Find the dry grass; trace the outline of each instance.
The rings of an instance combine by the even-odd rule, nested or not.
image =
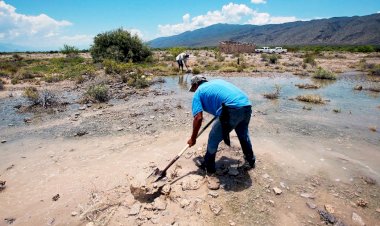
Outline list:
[[[307,84],[298,84],[294,85],[301,89],[318,89],[321,87],[318,85],[311,84],[305,83]]]
[[[280,92],[281,88],[277,83],[275,86],[275,91],[272,93],[267,93],[263,94],[264,97],[268,99],[278,99]]]
[[[315,94],[308,94],[304,95],[300,95],[295,98],[299,101],[312,103],[317,104],[323,104],[325,103],[322,98],[319,95]]]

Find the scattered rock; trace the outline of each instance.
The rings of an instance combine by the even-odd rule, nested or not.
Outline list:
[[[123,131],[125,129],[121,127],[120,127],[115,130],[119,131]]]
[[[169,184],[167,184],[162,188],[161,193],[164,195],[169,195],[171,190],[171,185]]]
[[[1,143],[6,143],[8,141],[6,140],[1,140]]]
[[[31,118],[27,118],[29,117],[25,118],[24,119],[25,124],[26,123],[30,123],[31,122]]]
[[[222,211],[222,207],[219,205],[215,203],[211,204],[209,204],[210,210],[216,215],[220,215],[218,214]]]
[[[153,209],[156,210],[165,210],[167,205],[167,203],[161,198],[159,197],[155,199],[153,205]]]
[[[60,197],[60,195],[58,194],[52,197],[53,202],[54,201],[57,201]]]
[[[16,219],[12,217],[7,217],[9,218],[5,218],[4,221],[8,224],[13,224]]]
[[[207,180],[208,184],[208,188],[211,190],[218,190],[220,187],[220,182],[218,178],[212,177],[208,177]]]
[[[71,211],[71,216],[77,216],[78,214],[78,212],[74,211],[72,213]]]
[[[357,200],[356,205],[362,207],[366,207],[368,203],[368,202],[361,198]]]
[[[321,209],[319,209],[318,212],[320,216],[320,218],[328,224],[329,223],[334,224],[336,222],[336,218],[331,214]]]
[[[191,201],[190,201],[186,199],[181,199],[180,203],[180,207],[183,208],[184,208],[189,205],[190,205]]]
[[[377,207],[376,212],[380,213],[380,208],[378,208]]]
[[[220,195],[218,193],[214,191],[211,191],[207,194],[213,198],[216,198]]]
[[[274,207],[275,206],[275,202],[272,200],[270,200],[266,201],[272,206]]]
[[[335,211],[332,205],[326,204],[325,203],[324,207],[327,212],[331,214],[333,214]]]
[[[204,181],[203,182],[203,177],[199,175],[191,175],[187,177],[181,182],[182,189],[183,191],[190,190],[195,190],[199,189],[201,185]]]
[[[239,171],[238,171],[237,167],[230,167],[228,171],[228,174],[232,176],[236,176],[239,175]]]
[[[5,183],[7,182],[5,181],[0,181],[0,191],[4,190],[6,187]]]
[[[84,131],[80,131],[76,132],[74,136],[83,136],[87,134],[88,134],[88,132],[83,130]]]
[[[306,193],[301,193],[300,196],[304,198],[315,199],[315,195],[314,194]]]
[[[14,168],[14,166],[16,165],[12,164],[10,166],[6,168],[6,170],[10,170],[10,169]]]
[[[317,207],[316,204],[308,200],[306,203],[307,206],[311,209],[315,209]]]
[[[85,225],[87,226],[94,226],[96,225],[92,222],[90,222]]]
[[[285,183],[284,182],[280,182],[280,186],[285,189],[286,187]]]
[[[132,206],[128,214],[129,215],[138,215],[140,211],[141,207],[141,204],[140,203],[136,203],[133,205]]]
[[[376,180],[372,178],[365,176],[362,177],[362,178],[365,183],[371,185],[375,185],[376,184]]]
[[[353,221],[355,225],[365,226],[366,225],[363,220],[357,213],[353,212],[352,215],[352,221]]]
[[[231,226],[235,226],[236,224],[234,221],[230,220],[229,219],[229,223]]]
[[[79,107],[79,110],[86,110],[87,106],[86,105],[82,105],[84,106]]]
[[[264,174],[261,176],[265,179],[268,179],[270,176],[269,175],[265,173],[266,174]]]
[[[359,91],[363,89],[364,88],[360,85],[356,85],[354,88],[354,90],[359,90]]]
[[[274,187],[273,190],[276,195],[278,195],[282,194],[282,190],[277,187]]]

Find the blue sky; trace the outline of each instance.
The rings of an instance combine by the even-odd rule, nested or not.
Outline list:
[[[186,1],[162,0],[112,0],[108,1],[102,0],[0,0],[0,43],[19,46],[23,46],[38,50],[59,49],[65,43],[82,48],[87,48],[91,45],[93,37],[99,33],[121,27],[139,35],[145,41],[158,37],[178,34],[188,30],[192,30],[218,23],[245,24],[254,24],[258,25],[324,18],[359,15],[358,16],[373,14],[380,12],[380,0],[262,0],[190,0]]]

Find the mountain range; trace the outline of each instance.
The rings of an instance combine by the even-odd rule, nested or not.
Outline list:
[[[210,26],[192,31],[188,31],[174,36],[157,38],[148,42],[148,45],[154,48],[163,48],[176,46],[191,47],[196,47],[217,46],[220,41],[230,41],[254,43],[259,46],[269,46],[286,45],[290,46],[303,45],[380,45],[380,13],[364,16],[342,17],[335,17],[327,19],[320,19],[308,21],[298,21],[281,24],[257,25],[216,24]]]

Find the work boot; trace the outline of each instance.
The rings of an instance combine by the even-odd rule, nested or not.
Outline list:
[[[255,160],[247,161],[246,159],[245,162],[241,167],[238,168],[244,169],[242,170],[248,171],[255,168]]]
[[[206,174],[213,174],[216,172],[215,163],[215,153],[214,155],[210,155],[206,154],[204,158],[200,157],[200,156],[195,159],[194,161],[196,166],[200,169],[206,172],[208,173]]]

